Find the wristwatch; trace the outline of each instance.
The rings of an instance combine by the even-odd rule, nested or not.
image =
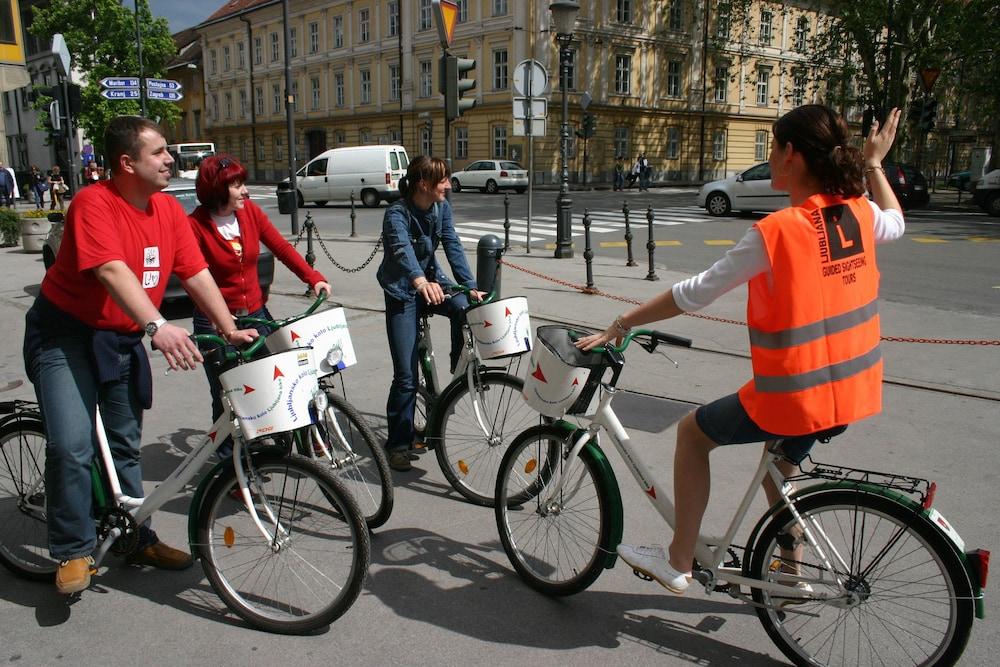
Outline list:
[[[156,334],[161,327],[167,323],[166,319],[161,317],[157,319],[146,324],[144,328],[145,334],[151,338]]]

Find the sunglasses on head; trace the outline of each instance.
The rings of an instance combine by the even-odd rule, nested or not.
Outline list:
[[[220,158],[219,165],[220,169],[225,169],[232,165],[232,161],[226,158],[222,158],[221,160]]]

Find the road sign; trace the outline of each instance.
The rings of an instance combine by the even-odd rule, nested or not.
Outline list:
[[[138,89],[118,88],[110,88],[101,91],[101,96],[110,100],[117,100],[140,99],[140,93]]]
[[[545,136],[546,120],[542,118],[530,121],[531,136]],[[527,132],[526,121],[523,119],[513,118],[513,136],[527,136]]]
[[[163,90],[147,89],[147,98],[151,100],[180,101],[183,98],[183,94],[177,91]]]
[[[586,112],[592,100],[589,92],[585,91],[581,96],[579,101],[581,109]]]
[[[547,118],[547,99],[539,97],[515,97],[513,101],[513,118],[523,120],[529,118],[536,120]]]
[[[543,65],[537,61],[528,59],[520,62],[514,70],[513,79],[513,87],[516,96],[525,97],[539,97],[545,94],[548,84],[548,75]]]
[[[928,95],[931,94],[933,87],[941,71],[939,68],[925,68],[920,71],[923,89]]]
[[[458,3],[454,0],[433,0],[433,6],[435,11],[438,34],[440,43],[444,49],[450,48],[453,38],[455,25],[457,21],[458,11]]]
[[[156,90],[177,91],[181,90],[182,86],[177,80],[166,80],[162,79],[146,78],[145,83],[147,90],[151,91]]]
[[[140,85],[140,81],[139,78],[120,77],[104,77],[100,83],[103,88],[131,88],[138,89]]]

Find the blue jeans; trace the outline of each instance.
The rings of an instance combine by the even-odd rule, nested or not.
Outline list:
[[[120,355],[121,379],[98,386],[91,358],[91,342],[85,338],[66,336],[49,338],[29,364],[28,373],[33,382],[47,432],[45,475],[49,547],[51,558],[62,561],[91,555],[96,543],[91,476],[91,465],[97,450],[95,430],[95,407],[99,407],[123,492],[138,499],[144,496],[140,463],[142,408],[130,381],[131,362],[128,354]],[[146,528],[140,533],[140,548],[155,541],[155,535]]]
[[[464,294],[457,294],[436,306],[428,306],[419,295],[414,300],[400,301],[385,295],[386,328],[393,365],[393,378],[387,401],[388,434],[385,448],[389,451],[410,449],[414,440],[414,415],[416,402],[419,358],[417,352],[418,321],[425,310],[449,317],[451,325],[451,367],[455,366],[464,345],[462,330],[465,310],[468,306],[468,301]]]

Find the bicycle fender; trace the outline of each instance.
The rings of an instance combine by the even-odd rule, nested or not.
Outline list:
[[[590,458],[595,464],[602,483],[608,491],[609,513],[611,524],[611,528],[608,538],[608,543],[602,546],[607,554],[604,565],[604,569],[610,569],[614,567],[617,560],[616,548],[621,543],[623,534],[623,505],[619,486],[612,467],[605,454],[596,442],[592,439],[586,443],[581,451],[581,456]]]
[[[200,481],[192,497],[189,505],[188,520],[188,537],[191,556],[196,560],[200,558],[197,535],[199,517],[205,492],[212,483],[224,473],[226,469],[232,467],[231,457],[216,463]]]

